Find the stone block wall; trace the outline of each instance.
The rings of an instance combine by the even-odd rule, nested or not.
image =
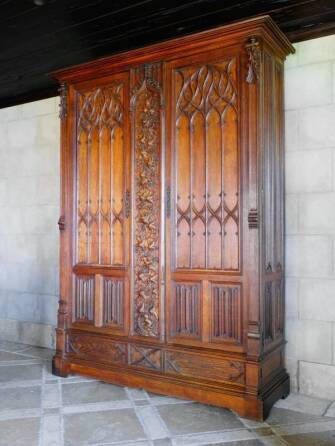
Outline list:
[[[46,346],[52,346],[54,342],[54,328],[56,321],[58,294],[58,272],[59,250],[57,221],[59,217],[59,135],[58,98],[49,99],[0,110],[0,296],[0,338]]]
[[[286,323],[288,344],[286,349],[287,365],[292,377],[292,388],[302,393],[330,399],[335,399],[335,195],[335,35],[295,44],[296,54],[288,57],[285,68],[286,145]]]
[[[286,308],[287,366],[291,375],[293,391],[335,400],[335,35],[296,44],[296,54],[288,57],[285,70],[286,118]],[[58,291],[58,233],[57,222],[59,215],[59,140],[58,97],[10,108],[0,111],[0,338],[48,346],[54,345],[53,328],[56,322]]]

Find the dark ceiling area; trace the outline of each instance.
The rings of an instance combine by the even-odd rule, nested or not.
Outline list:
[[[0,67],[0,108],[24,102],[48,97],[57,94],[57,83],[47,74],[54,70],[67,67],[119,52],[225,24],[234,21],[259,15],[269,14],[293,42],[335,33],[335,0],[246,0],[242,1],[222,0],[38,0],[0,0]]]

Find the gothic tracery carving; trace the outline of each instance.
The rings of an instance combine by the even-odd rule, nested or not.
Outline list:
[[[185,158],[189,155],[189,165],[185,177],[190,184],[186,185],[184,180],[178,177],[177,184],[176,223],[177,251],[183,244],[187,244],[189,248],[188,261],[177,262],[179,268],[204,268],[237,269],[238,258],[237,245],[231,259],[224,259],[224,249],[227,239],[239,240],[239,198],[237,161],[229,160],[230,166],[230,178],[234,177],[228,189],[224,179],[226,175],[224,158],[228,151],[224,136],[230,131],[233,136],[229,142],[230,152],[237,142],[238,100],[236,82],[236,60],[232,58],[215,64],[207,64],[200,66],[183,67],[175,71],[176,99],[175,120],[177,153],[176,157]],[[198,157],[203,155],[204,163],[208,164],[210,155],[216,150],[220,152],[221,162],[216,163],[211,172],[207,169],[203,176],[207,179],[195,188],[194,181],[188,178],[197,175],[193,165]],[[210,258],[211,244],[215,235],[219,239],[221,262],[212,262]],[[210,190],[208,183],[208,177],[214,173],[222,178],[220,189]],[[193,256],[195,245],[206,245],[201,255]],[[212,134],[216,134],[217,148],[213,144]],[[195,141],[194,135],[196,131],[199,141]]]
[[[126,211],[127,194],[124,192],[121,200],[122,191],[114,190],[112,186],[114,168],[118,168],[113,161],[116,152],[122,152],[123,144],[121,135],[123,131],[124,121],[123,96],[124,85],[122,81],[115,81],[111,84],[88,91],[78,92],[77,152],[77,165],[87,165],[87,167],[78,167],[77,228],[77,239],[78,247],[81,246],[81,251],[78,255],[79,263],[118,264],[122,263],[118,255],[115,259],[115,246],[123,243],[123,230]],[[92,156],[100,163],[99,171],[94,171]],[[96,182],[101,186],[93,186]]]

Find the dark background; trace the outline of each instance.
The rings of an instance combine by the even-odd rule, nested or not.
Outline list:
[[[81,63],[118,52],[221,25],[241,19],[265,14],[269,14],[293,42],[335,33],[335,0],[246,0],[242,1],[222,0],[171,0],[167,1],[149,0],[27,0],[0,0],[0,108],[28,101],[49,97],[57,94],[57,83],[47,74],[54,70]],[[36,3],[43,3],[39,7]]]

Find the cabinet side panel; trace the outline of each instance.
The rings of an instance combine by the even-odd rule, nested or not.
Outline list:
[[[263,253],[262,259],[263,281],[263,347],[265,351],[271,348],[283,340],[284,332],[283,254],[284,206],[283,161],[283,102],[282,97],[283,65],[270,54],[264,53],[264,138],[263,163]]]

